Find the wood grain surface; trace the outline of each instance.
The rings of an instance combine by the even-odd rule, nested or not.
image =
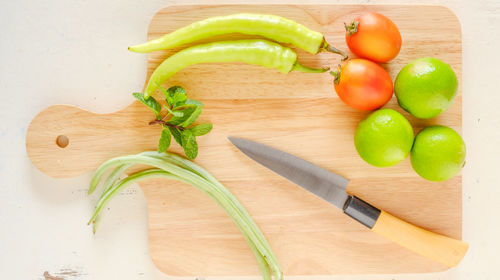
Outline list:
[[[445,267],[415,254],[373,233],[326,203],[250,160],[230,144],[226,137],[231,135],[250,139],[274,146],[308,160],[352,179],[347,191],[405,220],[427,229],[456,238],[461,238],[461,175],[440,183],[426,181],[415,174],[407,159],[395,167],[377,168],[369,165],[358,157],[353,144],[353,134],[357,123],[368,114],[346,107],[335,94],[330,74],[279,73],[275,70],[240,64],[205,64],[190,67],[173,76],[164,86],[180,85],[186,88],[191,98],[202,100],[205,104],[200,120],[214,123],[214,132],[199,138],[200,153],[196,162],[211,172],[233,192],[260,226],[276,254],[286,276],[375,273],[402,273],[442,271]],[[418,120],[402,111],[394,98],[386,107],[401,111],[414,126],[415,132],[428,125],[443,123],[461,132],[461,32],[459,20],[446,8],[437,6],[319,5],[293,6],[273,5],[241,6],[173,6],[164,8],[153,17],[147,34],[150,40],[192,22],[212,16],[243,12],[269,13],[288,17],[323,33],[327,41],[341,49],[347,50],[344,40],[343,23],[366,11],[380,12],[392,19],[400,29],[404,44],[398,57],[384,66],[394,79],[403,65],[414,59],[425,56],[437,57],[450,64],[460,79],[458,96],[450,109],[433,120]],[[152,260],[166,274],[178,276],[238,276],[259,274],[257,263],[239,231],[215,203],[190,186],[163,180],[152,180],[140,183],[149,204],[149,243]],[[58,178],[75,176],[92,170],[109,157],[156,149],[161,128],[147,125],[153,116],[143,105],[135,102],[126,108],[112,114],[96,114],[68,105],[53,105],[36,116],[29,127],[26,140],[27,152],[34,165],[47,175]],[[328,53],[313,55],[297,49],[301,63],[310,66],[334,66],[340,63],[339,57]],[[148,75],[166,57],[178,49],[148,54]],[[58,146],[55,139],[60,135],[68,136],[69,144],[64,149]],[[231,35],[214,39],[242,38],[247,36]],[[171,151],[181,151],[175,143]]]

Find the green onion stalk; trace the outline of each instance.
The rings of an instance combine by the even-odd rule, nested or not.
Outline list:
[[[103,163],[95,172],[90,182],[89,195],[93,192],[102,180],[104,174],[113,169],[103,183],[103,191],[97,203],[94,211],[88,223],[93,225],[93,231],[95,232],[99,215],[103,208],[110,199],[126,187],[139,181],[152,178],[165,178],[179,181],[193,186],[206,194],[222,207],[243,234],[249,246],[256,257],[264,280],[271,280],[273,274],[275,280],[282,280],[283,276],[278,261],[263,234],[245,209],[232,193],[212,176],[209,172],[187,159],[171,153],[159,153],[151,151],[138,154],[113,158]],[[137,164],[147,165],[155,168],[135,172],[121,179],[126,171]]]

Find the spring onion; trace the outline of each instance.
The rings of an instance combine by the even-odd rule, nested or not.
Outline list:
[[[258,227],[245,209],[228,189],[219,182],[207,171],[190,161],[177,155],[169,153],[145,152],[140,154],[117,157],[104,162],[95,172],[92,178],[89,190],[89,194],[93,192],[101,181],[103,181],[103,192],[100,197],[93,214],[88,223],[93,224],[95,233],[95,225],[104,206],[112,197],[133,183],[150,178],[163,178],[180,181],[191,185],[208,195],[223,208],[243,234],[252,251],[256,257],[264,280],[282,280],[283,276],[278,262],[267,241]],[[152,166],[153,168],[136,172],[120,179],[128,169],[136,164]],[[112,171],[106,179],[102,180],[107,171]]]

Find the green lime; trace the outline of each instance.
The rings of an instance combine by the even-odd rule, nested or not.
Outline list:
[[[411,114],[418,118],[426,119],[435,117],[447,110],[452,103],[456,95],[458,86],[458,80],[452,68],[447,64],[438,59],[425,57],[417,59],[404,66],[398,75],[395,81],[394,91],[400,106]]]
[[[465,162],[466,149],[465,144],[461,136],[454,130],[445,126],[436,125],[425,128],[418,133],[415,139],[411,153],[411,163],[415,171],[422,177],[431,181],[444,181],[456,175],[461,169]]]
[[[372,165],[380,167],[385,167],[395,165],[407,157],[412,147],[414,136],[413,130],[411,125],[407,119],[397,111],[390,109],[382,109],[376,111],[360,122],[356,130],[354,137],[355,146],[357,151],[363,160]]]

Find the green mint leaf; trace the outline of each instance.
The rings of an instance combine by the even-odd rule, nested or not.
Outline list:
[[[185,104],[190,105],[194,105],[203,106],[203,103],[199,101],[195,100],[194,100],[189,99],[185,101]]]
[[[169,129],[164,127],[162,130],[158,145],[158,151],[159,153],[163,153],[167,151],[168,147],[170,146],[171,140],[171,134]]]
[[[206,123],[204,124],[200,124],[193,127],[189,129],[195,137],[196,136],[200,136],[204,135],[208,133],[212,130],[213,126],[211,123]]]
[[[169,127],[169,129],[172,135],[177,143],[182,146],[182,138],[181,133],[177,128],[173,127]]]
[[[201,113],[202,111],[202,106],[196,106],[195,110],[179,125],[183,127],[187,127],[190,125],[195,122],[195,121]]]
[[[197,157],[198,151],[198,147],[195,136],[193,135],[191,131],[187,130],[186,130],[182,132],[182,146],[184,150],[184,152],[189,159],[193,159]]]
[[[179,86],[173,86],[166,90],[162,89],[162,91],[164,94],[166,98],[166,100],[170,107],[173,108],[183,105],[187,98],[185,89]]]
[[[165,96],[166,98],[167,103],[169,108],[172,107],[173,103],[173,99],[172,98],[167,91],[168,90],[166,90],[162,87],[160,87],[160,89]]]
[[[150,97],[146,99],[144,95],[141,93],[133,93],[133,96],[142,103],[153,110],[154,113],[157,118],[160,116],[161,109],[161,105],[151,96]]]
[[[181,126],[181,124],[188,120],[193,113],[197,110],[197,106],[193,105],[184,105],[184,106],[176,108],[177,109],[172,112],[179,112],[176,114],[171,118],[167,121],[171,124]],[[182,115],[177,115],[180,111]]]
[[[180,86],[174,86],[170,87],[167,91],[167,93],[173,96],[174,95],[177,93],[180,93],[185,95],[186,93],[185,89]]]
[[[184,105],[187,98],[187,96],[183,94],[177,93],[173,96],[173,108],[175,108]]]
[[[165,106],[166,110],[174,116],[176,117],[180,117],[184,116],[184,113],[181,111],[177,110],[175,111]]]

